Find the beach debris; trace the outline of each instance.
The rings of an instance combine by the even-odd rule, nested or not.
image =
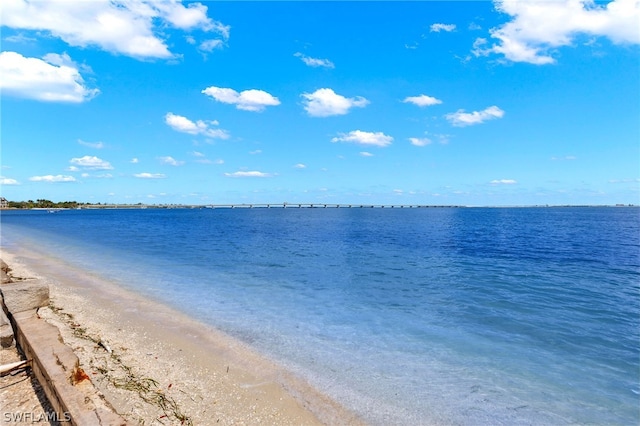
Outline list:
[[[75,385],[85,380],[90,380],[89,376],[87,375],[81,367],[76,367],[73,371],[71,377],[71,381],[72,385]]]
[[[98,346],[102,347],[107,353],[112,354],[113,351],[112,350],[108,344],[103,340],[101,340],[98,342]]]
[[[18,369],[25,368],[30,366],[31,360],[22,360],[24,361],[20,361],[7,364],[3,365],[0,366],[0,374],[5,374]]]
[[[147,403],[158,407],[162,410],[164,414],[163,418],[167,417],[176,419],[182,425],[193,425],[192,420],[179,409],[178,405],[174,399],[164,393],[156,380],[149,378],[142,378],[134,375],[130,368],[123,365],[120,366],[127,372],[126,377],[118,379],[114,378],[110,378],[111,383],[117,388],[124,389],[132,392],[136,392],[141,399]]]
[[[90,362],[90,366],[101,375],[95,378],[101,380],[106,380],[115,388],[134,393],[144,402],[156,407],[162,411],[162,416],[156,420],[163,425],[162,419],[168,421],[172,424],[193,425],[192,419],[182,411],[177,402],[169,395],[165,391],[157,381],[151,378],[143,377],[122,359],[120,349],[124,352],[126,348],[118,348],[114,351],[102,337],[94,335],[77,321],[72,314],[63,312],[62,308],[57,307],[50,301],[49,306],[52,312],[56,314],[60,320],[68,326],[74,337],[92,342],[98,347],[103,348],[109,356],[102,355]],[[74,384],[86,379],[91,380],[82,369],[78,367],[78,371],[73,371],[78,380]],[[173,391],[171,383],[166,390],[168,392]],[[154,356],[154,352],[148,352],[147,355]],[[102,360],[103,365],[96,364]]]

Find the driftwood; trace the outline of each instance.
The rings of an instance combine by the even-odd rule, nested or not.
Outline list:
[[[0,374],[4,374],[12,371],[15,370],[26,367],[30,364],[31,360],[23,360],[25,361],[20,361],[3,365],[0,366]]]

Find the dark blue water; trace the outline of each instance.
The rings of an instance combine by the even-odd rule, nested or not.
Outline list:
[[[65,211],[55,214],[32,211],[2,211],[2,245],[10,249],[22,246],[48,253],[142,293],[151,294],[203,321],[223,329],[280,362],[375,424],[581,424],[636,425],[640,423],[640,214],[638,208],[445,208],[437,209],[303,209],[101,210]]]

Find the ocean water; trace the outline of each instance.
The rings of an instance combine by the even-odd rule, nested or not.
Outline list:
[[[449,424],[454,425],[636,425],[640,423],[640,209],[636,208],[562,208],[297,209],[223,209],[71,210],[53,214],[40,211],[2,211],[0,242],[5,248],[25,247],[51,255],[143,294],[150,294],[202,321],[224,330],[279,362],[375,425]]]

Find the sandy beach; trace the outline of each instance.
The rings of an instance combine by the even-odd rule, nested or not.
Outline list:
[[[157,425],[164,424],[192,424],[196,425],[227,424],[275,424],[282,425],[363,424],[356,416],[284,369],[237,340],[166,306],[117,286],[85,271],[80,271],[38,254],[19,249],[13,253],[3,249],[0,255],[11,268],[14,277],[39,278],[49,283],[51,301],[50,306],[39,310],[39,315],[58,327],[66,344],[72,348],[79,358],[82,367],[116,410],[133,424]]]

